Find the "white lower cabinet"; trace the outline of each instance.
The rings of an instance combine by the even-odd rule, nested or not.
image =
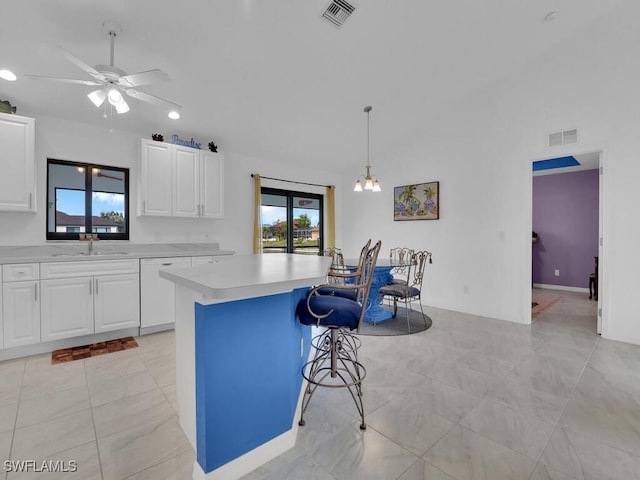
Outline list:
[[[140,322],[139,303],[139,274],[126,274],[94,277],[94,319],[95,333],[134,327],[139,327]]]
[[[49,341],[94,333],[93,306],[93,277],[84,277],[82,278],[72,278],[45,280],[41,280],[42,298],[42,322],[41,327],[42,341]]]
[[[43,263],[41,267],[42,310],[41,315],[41,341],[48,341],[139,326],[139,262],[135,260],[110,261]]]
[[[38,264],[17,264],[15,265],[4,265],[2,274],[3,280],[1,300],[2,310],[0,317],[4,320],[0,323],[0,344],[5,348],[17,347],[27,345],[40,343],[40,293]]]
[[[191,257],[175,257],[173,258],[164,258],[144,259],[140,260],[140,285],[141,314],[140,323],[141,329],[164,326],[168,329],[172,328],[175,322],[175,284],[159,276],[159,271],[164,269],[187,268],[191,267]]]

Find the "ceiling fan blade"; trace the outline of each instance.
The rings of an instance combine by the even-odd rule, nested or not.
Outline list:
[[[67,50],[60,46],[49,42],[45,42],[50,46],[53,47],[61,52],[66,59],[78,67],[86,72],[90,75],[97,80],[102,81],[106,81],[106,78],[99,72],[94,68],[90,66]]]
[[[169,76],[163,71],[158,69],[130,74],[120,77],[118,80],[119,85],[123,87],[134,87],[169,80]]]
[[[144,101],[152,104],[177,110],[180,110],[182,107],[178,104],[144,92],[131,88],[129,88],[124,90],[127,95],[138,100]]]
[[[89,80],[69,79],[49,76],[45,76],[29,74],[25,74],[24,77],[32,78],[37,80],[41,80],[54,81],[64,83],[79,84],[89,86],[100,86],[104,83]]]

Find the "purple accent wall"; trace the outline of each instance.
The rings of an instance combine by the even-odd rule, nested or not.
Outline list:
[[[577,172],[538,176],[533,176],[533,230],[538,233],[539,240],[532,245],[532,260],[533,282],[543,284],[578,287],[588,287],[589,275],[594,272],[594,257],[598,255],[599,191],[599,170],[586,170]],[[560,270],[560,276],[554,276],[554,269]]]

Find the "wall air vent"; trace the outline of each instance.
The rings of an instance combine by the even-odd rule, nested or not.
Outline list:
[[[569,144],[577,143],[578,140],[577,135],[577,129],[570,130],[564,131],[550,134],[548,138],[548,146],[551,147],[559,146]]]
[[[349,16],[354,12],[355,8],[354,6],[343,0],[332,0],[324,13],[323,12],[322,18],[323,18],[338,28],[342,26]]]

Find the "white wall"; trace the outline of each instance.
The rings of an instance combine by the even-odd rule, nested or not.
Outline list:
[[[604,245],[601,257],[603,337],[640,344],[640,318],[633,299],[640,289],[640,250],[637,246],[640,230],[635,207],[640,204],[640,87],[640,63],[636,53],[640,35],[634,21],[640,17],[640,4],[628,1],[590,29],[496,85],[458,103],[434,118],[425,110],[425,122],[393,149],[371,154],[372,171],[381,179],[383,191],[379,194],[351,192],[352,183],[363,170],[361,166],[340,177],[320,168],[312,169],[225,152],[225,220],[131,218],[131,240],[136,243],[178,242],[218,241],[223,248],[243,253],[251,252],[252,208],[252,173],[310,182],[336,184],[337,242],[348,256],[356,256],[366,238],[383,239],[383,252],[396,245],[432,250],[434,263],[428,266],[423,299],[430,305],[523,323],[530,322],[531,240],[531,161],[560,154],[602,150],[605,168],[603,201]],[[45,181],[47,156],[67,160],[79,160],[131,168],[131,196],[137,195],[137,157],[141,133],[111,132],[73,123],[36,116],[36,148],[38,176],[38,214],[0,214],[0,245],[43,244],[45,236]],[[440,180],[440,221],[393,222],[393,186]],[[547,133],[577,127],[581,138],[575,147],[555,150],[544,148]],[[416,98],[415,108],[421,108],[435,92],[425,92],[425,99]]]
[[[122,132],[115,130],[110,133],[107,128],[98,128],[70,121],[39,116],[33,112],[21,113],[26,116],[36,117],[37,214],[0,213],[0,245],[38,245],[46,243],[46,180],[47,158],[87,162],[130,169],[130,241],[134,243],[219,242],[221,248],[249,254],[252,250],[253,206],[253,180],[250,175],[256,173],[267,176],[321,184],[336,184],[335,175],[325,171],[283,164],[271,159],[252,158],[232,153],[225,153],[225,219],[199,219],[144,217],[136,216],[136,200],[138,192],[138,162],[141,138],[147,134],[136,132]],[[264,185],[286,188],[296,190],[324,193],[324,189],[265,181]],[[337,191],[336,202],[339,206],[341,193]],[[341,215],[337,212],[337,223]]]
[[[601,257],[603,337],[640,344],[640,317],[633,299],[640,289],[640,248],[640,224],[636,219],[636,206],[640,204],[640,92],[640,67],[635,46],[640,45],[640,31],[634,21],[640,16],[638,2],[627,2],[603,20],[501,82],[458,103],[425,124],[416,132],[387,152],[375,152],[370,161],[383,186],[382,194],[348,192],[345,197],[345,238],[350,240],[345,249],[357,250],[357,233],[367,230],[383,240],[383,251],[396,245],[432,250],[434,264],[428,266],[423,298],[430,305],[523,323],[530,323],[531,241],[531,161],[560,154],[604,150],[604,245]],[[393,222],[393,186],[440,180],[440,221]],[[545,144],[547,134],[570,128],[579,129],[579,144],[550,150]],[[415,108],[420,108],[421,99],[416,99]],[[351,178],[342,187],[350,186]]]

